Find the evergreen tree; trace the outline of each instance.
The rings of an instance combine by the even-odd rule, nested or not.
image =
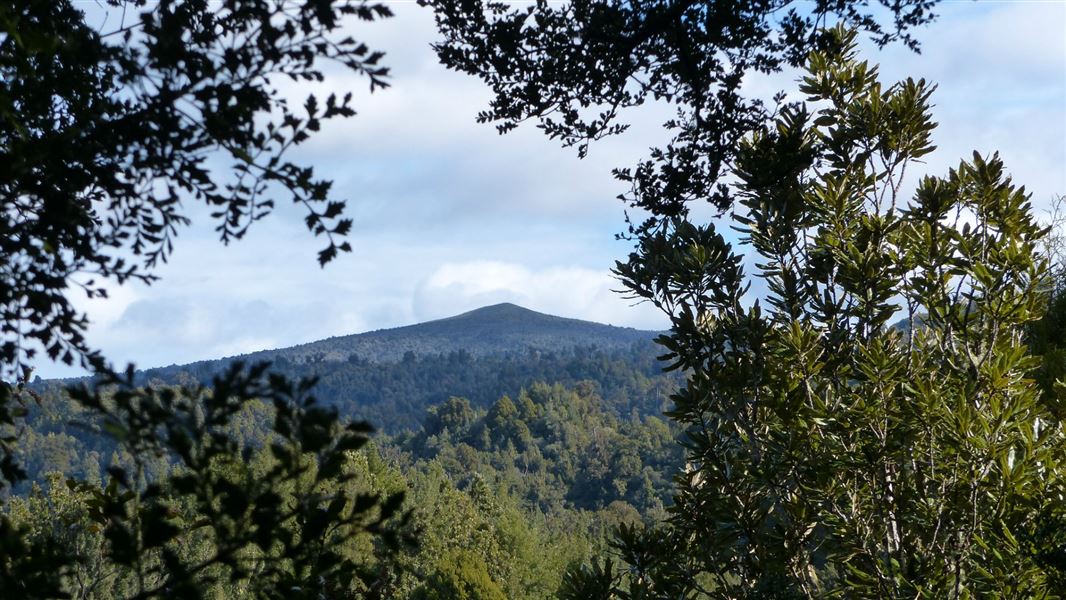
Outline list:
[[[1065,445],[1062,422],[1044,404],[1030,375],[1037,363],[1022,340],[1025,325],[1040,316],[1047,269],[1037,250],[1045,231],[1033,218],[1026,192],[1012,183],[998,157],[975,154],[943,177],[925,176],[910,195],[904,170],[932,151],[929,100],[934,88],[921,80],[881,85],[876,68],[856,57],[855,32],[839,28],[828,31],[825,49],[811,54],[800,90],[809,101],[784,108],[774,123],[747,136],[736,153],[738,250],[715,227],[673,218],[648,231],[618,272],[632,292],[666,311],[673,325],[662,341],[672,366],[690,373],[671,414],[686,430],[687,465],[664,531],[624,531],[617,543],[630,575],[615,581],[595,569],[572,572],[569,588],[645,597],[775,598],[842,597],[915,598],[1051,598],[1061,592]],[[746,275],[741,250],[755,254],[757,274]],[[755,301],[746,293],[755,282],[766,286],[765,297]]]

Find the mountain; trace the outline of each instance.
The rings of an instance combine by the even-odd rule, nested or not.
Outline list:
[[[642,509],[665,500],[671,473],[681,464],[671,429],[660,419],[683,380],[680,371],[663,372],[654,333],[541,314],[508,303],[422,324],[334,338],[288,348],[139,372],[140,381],[163,385],[207,382],[234,360],[273,360],[273,370],[294,379],[315,377],[314,397],[350,419],[368,421],[382,434],[377,441],[392,444],[393,452],[430,464],[438,460],[447,475],[470,484],[474,473],[488,477],[548,512],[567,506],[593,511],[623,499]],[[99,482],[105,467],[125,460],[115,439],[100,432],[102,426],[64,392],[67,380],[35,383],[41,401],[30,404],[25,419],[26,433],[19,441],[20,460],[31,477],[17,492],[26,493],[32,480],[40,483],[47,472],[55,470]],[[242,440],[262,440],[270,415],[254,403],[234,419]]]
[[[657,336],[658,332],[619,327],[540,313],[509,303],[502,303],[477,309],[451,317],[395,328],[330,338],[286,348],[260,351],[239,356],[147,370],[149,376],[164,376],[178,370],[217,370],[233,360],[253,361],[282,359],[297,364],[350,360],[353,356],[374,363],[400,362],[408,351],[418,356],[467,352],[473,357],[518,353],[563,351],[578,347],[612,350],[627,348],[635,343],[648,343]]]
[[[503,395],[515,396],[537,382],[572,384],[590,382],[605,404],[604,409],[621,417],[661,414],[668,406],[668,397],[680,382],[677,372],[665,374],[656,358],[662,349],[652,341],[659,333],[546,315],[511,304],[496,304],[448,318],[402,327],[331,338],[287,348],[261,351],[240,356],[146,370],[139,374],[142,381],[156,380],[165,383],[206,382],[232,362],[273,361],[273,369],[291,377],[314,377],[319,381],[314,389],[315,396],[350,417],[368,420],[388,433],[419,429],[428,408],[455,396],[467,398],[475,408],[486,408]]]

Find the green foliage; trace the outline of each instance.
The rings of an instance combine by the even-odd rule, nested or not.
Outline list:
[[[106,558],[106,544],[99,520],[103,506],[98,497],[115,497],[118,488],[114,485],[103,494],[97,489],[80,485],[58,472],[48,473],[44,490],[36,484],[26,496],[13,498],[5,509],[10,522],[26,529],[28,544],[37,547],[52,545],[62,549],[66,561],[73,561],[72,568],[63,570],[62,585],[57,586],[55,581],[49,582],[48,588],[38,588],[28,584],[34,574],[54,577],[55,573],[42,566],[36,568],[19,567],[4,580],[22,586],[21,597],[36,597],[61,596],[64,592],[76,598],[122,597],[133,588],[134,582],[130,571],[118,571]]]
[[[554,350],[537,351],[518,344],[509,350],[478,356],[462,351],[438,353],[429,345],[425,354],[412,352],[408,358],[395,360],[368,355],[351,360],[314,359],[305,361],[278,360],[272,368],[292,378],[317,377],[316,396],[349,417],[371,420],[385,433],[393,434],[420,428],[428,408],[455,396],[467,398],[473,407],[486,408],[505,394],[514,396],[537,381],[551,381],[571,385],[587,380],[593,381],[612,412],[625,417],[634,411],[641,415],[659,415],[667,407],[669,394],[680,384],[681,378],[675,373],[664,374],[656,357],[659,349],[649,340],[612,348],[565,345],[565,338],[560,338]],[[214,361],[147,371],[140,380],[176,383],[190,378],[205,383],[224,368],[227,361]],[[396,346],[422,342],[418,335],[394,340]],[[391,353],[385,347],[383,357]]]
[[[417,554],[409,557],[409,566],[404,570],[412,575],[399,582],[395,595],[400,598],[433,592],[433,584],[427,589],[422,585],[454,569],[448,562],[448,556],[458,550],[470,553],[471,557],[508,598],[522,599],[547,598],[546,582],[561,574],[564,565],[554,564],[540,556],[539,552],[547,548],[566,556],[571,553],[564,543],[565,537],[536,523],[530,512],[524,511],[509,497],[491,488],[483,481],[476,481],[465,490],[457,489],[439,468],[428,464],[428,468],[409,471],[412,483],[412,504],[416,506],[414,522],[421,527],[422,546]],[[438,587],[436,594],[446,593]],[[574,556],[575,561],[584,556]]]
[[[385,85],[381,55],[339,31],[346,17],[369,21],[392,16],[388,6],[355,0],[330,2],[166,0],[104,3],[115,29],[99,32],[70,0],[25,0],[0,6],[0,189],[6,205],[0,216],[0,576],[0,593],[22,598],[102,597],[201,597],[222,586],[252,597],[377,596],[376,586],[385,576],[377,562],[407,539],[401,495],[363,494],[345,469],[349,455],[365,443],[368,425],[346,423],[309,397],[310,379],[294,382],[259,365],[244,370],[238,363],[211,378],[212,386],[137,387],[132,370],[119,375],[84,339],[87,320],[71,301],[71,292],[106,298],[106,283],[153,282],[153,269],[168,258],[180,229],[189,223],[181,203],[195,201],[210,207],[222,242],[237,240],[275,205],[265,194],[279,192],[304,208],[310,233],[327,239],[317,258],[322,265],[350,247],[342,239],[352,228],[341,201],[330,198],[330,182],[316,179],[312,169],[289,161],[286,154],[332,119],[352,117],[351,95],[308,98],[292,108],[276,89],[277,77],[321,82],[321,61],[338,62],[369,79],[371,90]],[[76,437],[54,421],[22,438],[26,418],[61,415],[24,385],[31,376],[30,363],[42,349],[49,358],[89,368],[98,379],[70,391],[68,416],[81,420],[89,435]],[[249,445],[245,429],[230,422],[260,400],[270,407],[266,446]],[[34,488],[26,501],[8,495],[27,475],[25,465],[36,473],[59,468],[86,481],[51,479],[46,493]],[[109,455],[108,484],[101,488],[101,462]],[[76,452],[90,437],[94,452]]]
[[[852,59],[851,34],[816,30],[830,16],[847,18],[885,44],[930,19],[932,1],[884,2],[895,28],[885,31],[865,5],[819,1],[802,12],[790,3],[537,3],[529,7],[431,0],[444,40],[437,48],[445,64],[486,78],[497,96],[482,118],[508,130],[534,117],[549,135],[579,146],[624,129],[617,115],[647,99],[667,100],[679,108],[671,143],[617,178],[633,184],[627,200],[660,216],[635,229],[642,247],[618,272],[634,292],[663,308],[674,321],[667,356],[689,382],[674,398],[688,457],[667,527],[639,517],[660,511],[678,460],[672,429],[648,415],[649,373],[609,390],[611,361],[582,358],[599,376],[568,371],[567,384],[592,376],[602,390],[529,387],[529,374],[503,376],[510,390],[470,385],[486,397],[451,401],[432,411],[426,429],[387,446],[403,473],[365,446],[367,431],[311,400],[309,380],[296,383],[261,366],[195,374],[196,385],[140,387],[132,372],[119,377],[84,342],[85,321],[65,296],[71,285],[102,296],[102,285],[73,276],[90,271],[117,282],[149,280],[186,220],[177,200],[188,195],[213,207],[222,241],[236,239],[274,206],[261,195],[273,184],[307,209],[307,228],[328,238],[320,263],[347,249],[343,203],[329,199],[329,184],[283,156],[330,118],[353,115],[347,97],[291,109],[272,92],[271,77],[320,80],[316,58],[337,59],[383,86],[379,56],[354,40],[333,39],[341,16],[385,17],[388,7],[360,2],[163,2],[106,36],[92,30],[71,2],[29,1],[0,9],[0,70],[7,85],[0,93],[0,185],[16,207],[0,217],[0,372],[25,380],[36,343],[54,358],[92,366],[102,381],[74,392],[70,410],[88,431],[74,434],[51,406],[31,411],[36,392],[14,384],[0,384],[0,484],[9,487],[25,476],[19,454],[38,477],[57,466],[88,481],[51,476],[19,498],[5,498],[0,524],[0,590],[22,597],[546,597],[558,589],[564,597],[1051,597],[1063,584],[1061,383],[1036,391],[1020,329],[1038,315],[1042,267],[1031,258],[1040,233],[997,159],[976,157],[942,179],[924,179],[909,206],[900,205],[904,165],[930,151],[925,82],[880,88],[875,70]],[[804,89],[818,110],[787,106],[773,125],[740,140],[769,116],[763,106],[739,93],[745,75],[798,64],[816,47]],[[727,208],[736,193],[739,222],[769,291],[765,307],[746,305],[742,260],[716,231],[680,220],[697,197]],[[564,566],[585,562],[608,518],[619,531],[613,550],[620,558],[563,574]],[[441,375],[407,348],[390,369],[370,368],[409,382]],[[420,550],[403,545],[408,517],[425,535]],[[717,180],[731,164],[742,184],[732,191]],[[312,374],[316,359],[285,366],[296,377]],[[402,407],[410,415],[461,390]],[[37,420],[23,446],[17,427],[25,416]],[[904,331],[886,327],[901,306],[907,314]],[[216,153],[233,160],[233,170],[212,168]],[[364,357],[348,355],[345,365],[368,367]],[[330,402],[349,410],[357,398]]]
[[[353,364],[385,364],[402,361],[409,358],[441,355],[448,356],[451,362],[461,364],[469,360],[501,355],[558,353],[572,348],[596,348],[604,351],[625,350],[637,343],[649,341],[653,336],[653,332],[620,327],[544,314],[509,303],[503,303],[483,307],[454,316],[401,327],[328,338],[288,348],[260,351],[242,358],[248,360],[278,360],[284,358],[287,362],[311,364],[326,361],[347,361]],[[189,366],[207,366],[219,371],[219,361],[206,361]],[[152,377],[174,371],[175,366],[152,370]]]
[[[670,415],[686,429],[687,462],[665,532],[649,541],[638,535],[619,543],[631,574],[610,593],[641,592],[640,597],[706,597],[1053,598],[1060,594],[1064,439],[1062,422],[1046,408],[1031,375],[1038,362],[1022,342],[1025,324],[1040,317],[1047,266],[1037,255],[1044,229],[1033,220],[1026,193],[1012,184],[999,158],[975,155],[941,178],[926,175],[906,197],[905,167],[930,152],[929,84],[910,80],[882,87],[875,68],[856,58],[853,30],[829,30],[823,50],[811,54],[801,88],[809,102],[784,108],[774,123],[745,137],[736,154],[738,208],[735,220],[744,247],[755,255],[756,279],[745,275],[741,257],[712,226],[669,219],[646,231],[636,252],[617,271],[634,294],[662,308],[672,318],[672,332],[662,339],[672,366],[690,373]],[[744,295],[754,282],[765,286],[765,300],[750,303]],[[674,557],[668,562],[641,564],[644,555]],[[664,585],[646,591],[648,582],[681,583],[681,592]],[[903,327],[889,326],[903,314]]]
[[[1066,337],[1063,333],[1066,329],[1066,267],[1060,262],[1063,255],[1051,257],[1053,270],[1049,278],[1049,284],[1045,287],[1046,308],[1041,318],[1026,325],[1025,340],[1034,355],[1039,356],[1041,362],[1034,374],[1034,378],[1040,387],[1042,398],[1047,408],[1061,421],[1066,415],[1066,407],[1056,389],[1056,382],[1066,378]],[[1053,235],[1062,236],[1061,231],[1055,231]],[[1056,227],[1064,226],[1060,221]]]
[[[152,280],[154,267],[167,259],[180,228],[189,223],[181,202],[198,201],[210,207],[222,242],[240,239],[254,222],[272,211],[275,200],[265,194],[280,192],[305,210],[308,231],[328,240],[318,259],[323,264],[350,247],[343,240],[352,222],[342,216],[344,203],[330,198],[330,182],[316,179],[312,169],[286,160],[288,150],[309,138],[329,120],[354,116],[350,94],[320,100],[311,94],[297,107],[290,106],[274,89],[278,76],[298,81],[322,81],[321,62],[338,62],[369,79],[371,90],[386,85],[387,70],[378,64],[382,55],[339,31],[347,17],[369,21],[392,16],[387,5],[345,0],[335,2],[241,1],[217,6],[205,0],[172,0],[150,5],[146,1],[105,3],[115,29],[96,31],[76,2],[65,0],[23,0],[0,7],[0,160],[0,191],[12,208],[0,216],[0,312],[0,376],[28,378],[29,360],[42,347],[50,358],[102,369],[104,360],[84,342],[85,318],[67,298],[67,288],[84,290],[90,297],[106,297],[103,281]]]
[[[455,481],[467,485],[482,476],[524,502],[550,515],[565,509],[606,510],[603,518],[616,523],[642,519],[655,520],[662,516],[663,506],[669,503],[673,485],[670,476],[682,467],[681,449],[676,442],[676,433],[657,417],[620,419],[609,411],[589,381],[572,388],[536,384],[520,392],[516,401],[504,395],[486,411],[473,410],[465,400],[454,398],[430,411],[438,416],[443,410],[463,413],[462,421],[442,428],[439,420],[431,419],[426,428],[416,434],[396,437],[396,442],[419,463],[437,463]]]
[[[217,401],[208,387],[118,387],[92,400],[73,400],[57,389],[46,390],[23,440],[63,440],[55,457],[41,451],[48,443],[28,449],[21,457],[34,465],[65,464],[71,473],[37,473],[38,480],[7,503],[6,518],[32,535],[32,546],[76,549],[54,588],[84,598],[137,598],[141,578],[174,589],[172,566],[198,571],[197,590],[209,596],[244,598],[269,596],[279,580],[266,565],[293,565],[284,541],[264,547],[246,541],[269,532],[278,540],[289,539],[357,569],[358,577],[345,585],[341,568],[324,575],[331,583],[325,591],[368,597],[409,598],[430,581],[447,588],[450,574],[468,570],[442,561],[460,548],[471,556],[455,560],[478,563],[503,596],[517,600],[553,598],[567,568],[605,550],[611,532],[617,527],[661,520],[673,486],[668,476],[683,464],[675,430],[656,417],[619,419],[588,381],[574,387],[536,384],[481,410],[463,398],[452,398],[430,409],[425,428],[344,451],[340,474],[324,476],[324,457],[290,456],[296,469],[281,477],[277,447],[291,442],[278,431],[307,431],[308,427],[279,425],[294,404],[287,388],[275,392],[268,381],[230,385],[234,398]],[[304,521],[268,516],[275,501],[285,508],[309,505],[329,509],[339,496],[351,503],[328,520],[331,534],[309,537]],[[165,506],[168,541],[116,558],[114,536],[141,539],[155,517],[148,505]],[[149,413],[175,417],[148,429],[157,432],[148,440],[128,428],[124,408],[136,404]],[[87,449],[107,464],[108,485],[100,484],[99,467],[82,465],[74,458]],[[370,500],[402,497],[405,501],[391,520],[377,525],[385,510]],[[242,502],[267,508],[232,515]],[[97,484],[76,483],[70,475],[87,478],[95,468]],[[397,544],[409,533],[417,531],[418,545]],[[242,403],[233,402],[247,392],[259,399]],[[174,482],[194,487],[193,493],[181,493]],[[165,549],[173,552],[170,565],[162,561]],[[143,507],[133,518],[129,509],[134,503]],[[200,490],[215,490],[209,501]],[[105,430],[123,440],[118,446]]]
[[[664,374],[656,358],[658,349],[652,341],[656,333],[551,316],[506,304],[481,308],[458,316],[404,327],[326,339],[294,347],[256,352],[239,359],[274,361],[274,369],[293,378],[317,376],[316,396],[351,417],[371,420],[386,434],[418,429],[427,408],[455,396],[466,398],[477,408],[488,407],[503,394],[513,395],[537,381],[552,381],[572,385],[584,380],[595,380],[603,397],[620,416],[635,410],[641,415],[660,414],[666,408],[668,395],[681,382],[677,374]],[[141,382],[159,381],[175,384],[193,380],[207,383],[234,359],[226,359],[150,369],[138,375]]]
[[[352,463],[354,453],[366,444],[369,427],[363,423],[344,424],[333,410],[319,407],[309,393],[314,381],[292,382],[268,371],[265,363],[245,369],[238,364],[214,380],[212,387],[133,387],[132,374],[70,391],[75,403],[98,417],[99,428],[118,441],[124,455],[107,469],[111,480],[104,488],[55,475],[50,477],[47,497],[34,489],[27,500],[13,498],[1,521],[29,534],[30,548],[63,547],[62,563],[46,565],[46,574],[12,568],[4,587],[25,588],[28,597],[160,598],[171,595],[196,596],[218,588],[241,597],[317,598],[325,594],[380,598],[376,590],[389,575],[387,557],[411,542],[407,511],[402,508],[403,490],[365,485],[366,472]],[[230,425],[232,418],[245,412],[252,397],[269,406],[269,427],[249,446]],[[51,575],[51,586],[31,590],[26,582]],[[165,467],[153,467],[152,458],[165,458]]]
[[[767,119],[770,111],[760,100],[746,97],[741,86],[750,76],[802,65],[808,53],[825,43],[818,28],[827,22],[845,21],[867,32],[879,47],[898,39],[917,50],[911,30],[932,20],[935,0],[880,0],[874,9],[867,2],[768,0],[745,2],[599,0],[592,2],[557,3],[544,1],[520,5],[476,0],[419,0],[434,10],[442,40],[435,47],[444,66],[481,78],[495,94],[488,108],[477,115],[481,122],[494,122],[502,134],[531,119],[551,138],[576,148],[583,157],[590,142],[625,131],[624,113],[649,101],[664,101],[676,109],[676,115],[663,124],[672,137],[666,145],[655,148],[633,168],[615,169],[615,178],[632,186],[623,199],[658,216],[675,217],[686,213],[688,202],[709,200],[721,210],[730,207],[731,193],[719,180],[734,159],[740,139]]]
[[[398,435],[407,430],[418,431],[423,422],[427,436],[436,436],[447,427],[452,437],[504,394],[515,398],[524,427],[540,428],[530,434],[542,438],[549,437],[554,421],[574,421],[566,426],[578,430],[570,449],[576,453],[578,437],[586,435],[579,416],[555,400],[559,414],[547,418],[542,405],[531,402],[547,402],[548,393],[530,394],[538,381],[554,381],[595,394],[595,417],[591,422],[628,436],[628,423],[644,420],[649,428],[634,439],[627,452],[629,461],[643,457],[658,470],[664,467],[660,457],[672,436],[660,419],[649,415],[660,414],[668,405],[668,397],[681,383],[678,373],[662,374],[655,358],[655,346],[642,344],[610,352],[582,347],[550,353],[522,353],[461,360],[454,354],[419,357],[408,363],[372,364],[327,361],[304,365],[273,365],[271,370],[294,379],[322,374],[313,391],[320,403],[354,419],[371,416],[384,432]],[[17,461],[26,472],[28,480],[14,486],[15,493],[26,493],[30,481],[43,482],[43,473],[55,469],[77,478],[98,481],[118,449],[117,442],[102,432],[99,420],[67,395],[63,386],[51,382],[32,386],[39,400],[28,405],[19,439]],[[266,405],[254,398],[228,420],[227,431],[240,446],[261,445],[264,433],[269,430],[271,416]],[[199,381],[210,386],[217,364],[195,378],[176,373],[159,378],[138,374],[135,380],[155,387]],[[149,476],[166,476],[166,462],[146,458]],[[670,469],[651,479],[651,484],[662,489]],[[458,445],[461,440],[453,437],[451,444]]]
[[[567,571],[558,592],[560,598],[576,599],[581,598],[597,598],[610,599],[616,597],[615,592],[619,583],[613,563],[609,558],[601,563],[597,558],[593,558],[590,566],[579,566]]]
[[[506,597],[489,575],[484,563],[477,555],[462,551],[452,551],[443,558],[438,565],[437,569],[414,595],[412,600],[506,600]]]
[[[590,383],[571,388],[536,384],[513,399],[505,396],[487,410],[472,409],[464,399],[454,398],[429,411],[436,415],[463,415],[459,418],[428,419],[428,426],[418,433],[399,436],[381,446],[384,453],[395,455],[410,483],[409,497],[421,545],[416,553],[400,558],[405,574],[391,593],[402,599],[435,572],[441,557],[458,548],[477,554],[506,597],[517,600],[555,597],[568,567],[586,562],[593,554],[605,551],[611,532],[619,526],[654,522],[662,517],[673,486],[668,476],[682,465],[675,432],[658,418],[620,420],[608,411]]]

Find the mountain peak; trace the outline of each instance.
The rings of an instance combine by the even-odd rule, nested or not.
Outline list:
[[[454,316],[396,328],[335,337],[290,347],[261,351],[238,357],[195,363],[203,373],[217,370],[234,358],[249,360],[280,360],[300,364],[359,359],[377,363],[397,362],[410,353],[417,355],[438,355],[462,350],[472,356],[522,354],[530,350],[545,351],[564,351],[578,347],[608,349],[628,348],[633,343],[650,343],[657,333],[544,314],[509,302],[504,302],[479,308]],[[151,370],[156,374],[179,370],[186,367],[174,366]]]
[[[468,311],[452,317],[448,317],[440,320],[479,318],[508,317],[539,317],[558,318],[542,313],[508,302],[505,302],[482,307]]]
[[[499,312],[503,311],[518,312],[533,313],[534,311],[510,302],[503,302],[497,304],[489,305],[467,312]]]

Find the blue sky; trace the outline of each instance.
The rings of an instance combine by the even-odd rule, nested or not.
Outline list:
[[[630,249],[612,236],[623,229],[623,206],[614,197],[624,189],[609,176],[610,167],[631,164],[651,145],[664,142],[662,109],[653,106],[629,117],[634,126],[626,135],[597,144],[585,160],[547,140],[532,126],[501,137],[489,126],[475,124],[474,116],[490,96],[478,81],[440,68],[428,45],[435,35],[428,11],[397,1],[393,20],[353,28],[353,34],[386,52],[394,87],[369,95],[364,81],[336,71],[316,91],[355,91],[358,117],[330,125],[293,155],[335,182],[335,195],[346,200],[355,223],[351,239],[355,250],[320,270],[314,258],[320,244],[306,232],[295,209],[284,206],[237,244],[219,245],[201,208],[189,206],[195,225],[183,233],[157,284],[112,287],[109,300],[77,300],[93,321],[88,340],[116,362],[148,367],[217,357],[443,317],[491,303],[509,301],[549,313],[641,328],[663,328],[667,322],[649,306],[633,306],[617,294],[608,269]],[[934,96],[937,152],[929,159],[926,172],[938,175],[972,153],[999,150],[1016,181],[1026,184],[1039,210],[1066,189],[1066,2],[990,2],[948,1],[939,5],[940,20],[920,33],[924,52],[919,56],[897,46],[866,56],[881,65],[883,81],[922,76],[940,85]],[[752,93],[794,88],[795,73],[750,83]],[[78,370],[42,362],[37,373],[44,377],[76,375]],[[283,84],[283,92],[301,100],[310,89]]]

